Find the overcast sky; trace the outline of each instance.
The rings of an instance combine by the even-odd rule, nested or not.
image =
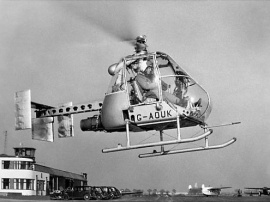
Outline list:
[[[270,63],[270,2],[266,1],[102,1],[46,1],[0,1],[0,97],[1,117],[0,121],[1,137],[1,154],[4,147],[4,131],[8,131],[7,145],[9,154],[13,154],[13,148],[21,144],[37,148],[36,157],[38,163],[57,168],[78,173],[84,172],[88,173],[88,185],[113,185],[119,188],[164,189],[168,190],[187,191],[188,185],[201,184],[216,186],[231,186],[235,189],[247,186],[270,186],[270,164],[269,160],[270,148],[269,93]],[[207,122],[209,126],[241,120],[241,125],[215,128],[209,140],[209,145],[223,143],[236,136],[237,142],[228,147],[218,150],[179,154],[153,158],[139,159],[138,154],[153,151],[148,149],[102,154],[101,149],[114,147],[119,143],[125,143],[125,133],[82,132],[79,127],[80,120],[92,115],[88,114],[74,115],[75,137],[67,139],[55,139],[54,143],[42,142],[31,140],[31,130],[14,131],[14,92],[31,89],[33,101],[51,105],[56,105],[71,101],[75,104],[89,101],[102,100],[109,84],[110,76],[107,72],[108,67],[122,57],[133,53],[133,47],[116,37],[136,36],[144,33],[148,38],[149,51],[161,51],[168,54],[200,83],[210,95],[213,102],[213,109]],[[155,132],[132,134],[132,142],[137,143]],[[182,133],[186,137],[199,131],[199,127],[192,129],[184,129]],[[177,131],[170,131],[174,135]]]

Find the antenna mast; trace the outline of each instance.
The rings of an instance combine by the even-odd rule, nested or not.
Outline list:
[[[7,146],[7,131],[4,131],[4,154],[6,154]]]

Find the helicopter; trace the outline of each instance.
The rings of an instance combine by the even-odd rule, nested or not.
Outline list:
[[[155,150],[149,153],[140,154],[139,158],[151,157],[190,152],[201,151],[224,148],[235,142],[236,138],[230,140],[223,144],[209,146],[208,137],[213,133],[213,129],[205,123],[210,114],[212,109],[212,105],[210,97],[206,90],[199,84],[179,65],[167,54],[162,52],[147,52],[147,39],[145,35],[140,35],[135,40],[135,53],[122,58],[119,62],[109,66],[108,72],[111,76],[111,80],[103,101],[91,102],[75,105],[69,104],[55,107],[42,104],[31,101],[30,90],[17,92],[15,95],[16,117],[16,130],[31,128],[42,128],[48,124],[52,129],[53,118],[58,117],[67,117],[72,120],[73,114],[93,112],[94,115],[80,121],[80,127],[82,131],[91,131],[98,132],[104,131],[108,133],[117,132],[124,132],[126,135],[126,146],[119,144],[114,148],[104,148],[101,152],[106,153],[115,152],[152,147],[160,147],[159,151]],[[159,141],[147,143],[131,144],[130,137],[130,132],[139,132],[152,131],[154,130],[159,132]],[[205,146],[185,149],[166,149],[165,146],[170,145],[178,145],[186,143],[194,142],[205,139]],[[189,128],[198,126],[203,130],[202,134],[195,137],[185,138],[180,137],[182,128]],[[173,140],[164,140],[164,131],[175,129],[177,137]],[[31,108],[35,109],[35,118],[31,119]],[[237,124],[241,122],[235,122],[228,125]],[[47,134],[48,126],[45,131],[45,137]]]

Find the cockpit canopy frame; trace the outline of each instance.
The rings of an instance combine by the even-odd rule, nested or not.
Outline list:
[[[160,52],[154,52],[141,55],[133,55],[122,58],[116,66],[114,75],[111,82],[107,94],[125,91],[126,92],[131,106],[151,104],[165,101],[171,103],[177,107],[178,106],[189,109],[191,109],[197,118],[205,120],[209,115],[211,111],[210,98],[207,92],[181,67],[167,54]]]

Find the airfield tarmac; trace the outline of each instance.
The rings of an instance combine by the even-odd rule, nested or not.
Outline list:
[[[109,200],[99,200],[101,201],[105,201],[114,202],[121,201],[142,202],[150,202],[154,201],[161,202],[220,202],[218,201],[224,202],[222,201],[229,202],[269,202],[270,198],[269,196],[260,196],[262,197],[254,196],[250,197],[250,196],[237,197],[231,196],[221,196],[215,197],[195,196],[177,196],[173,197],[155,196],[156,197],[150,196],[144,196],[140,197],[123,197],[119,199]],[[0,202],[30,202],[28,201],[35,202],[41,202],[39,201],[46,202],[51,202],[56,200],[26,200],[12,199],[8,199],[0,198]],[[82,200],[70,200],[68,201],[74,202],[78,201],[79,202],[84,201]],[[97,200],[92,200],[95,201]]]

